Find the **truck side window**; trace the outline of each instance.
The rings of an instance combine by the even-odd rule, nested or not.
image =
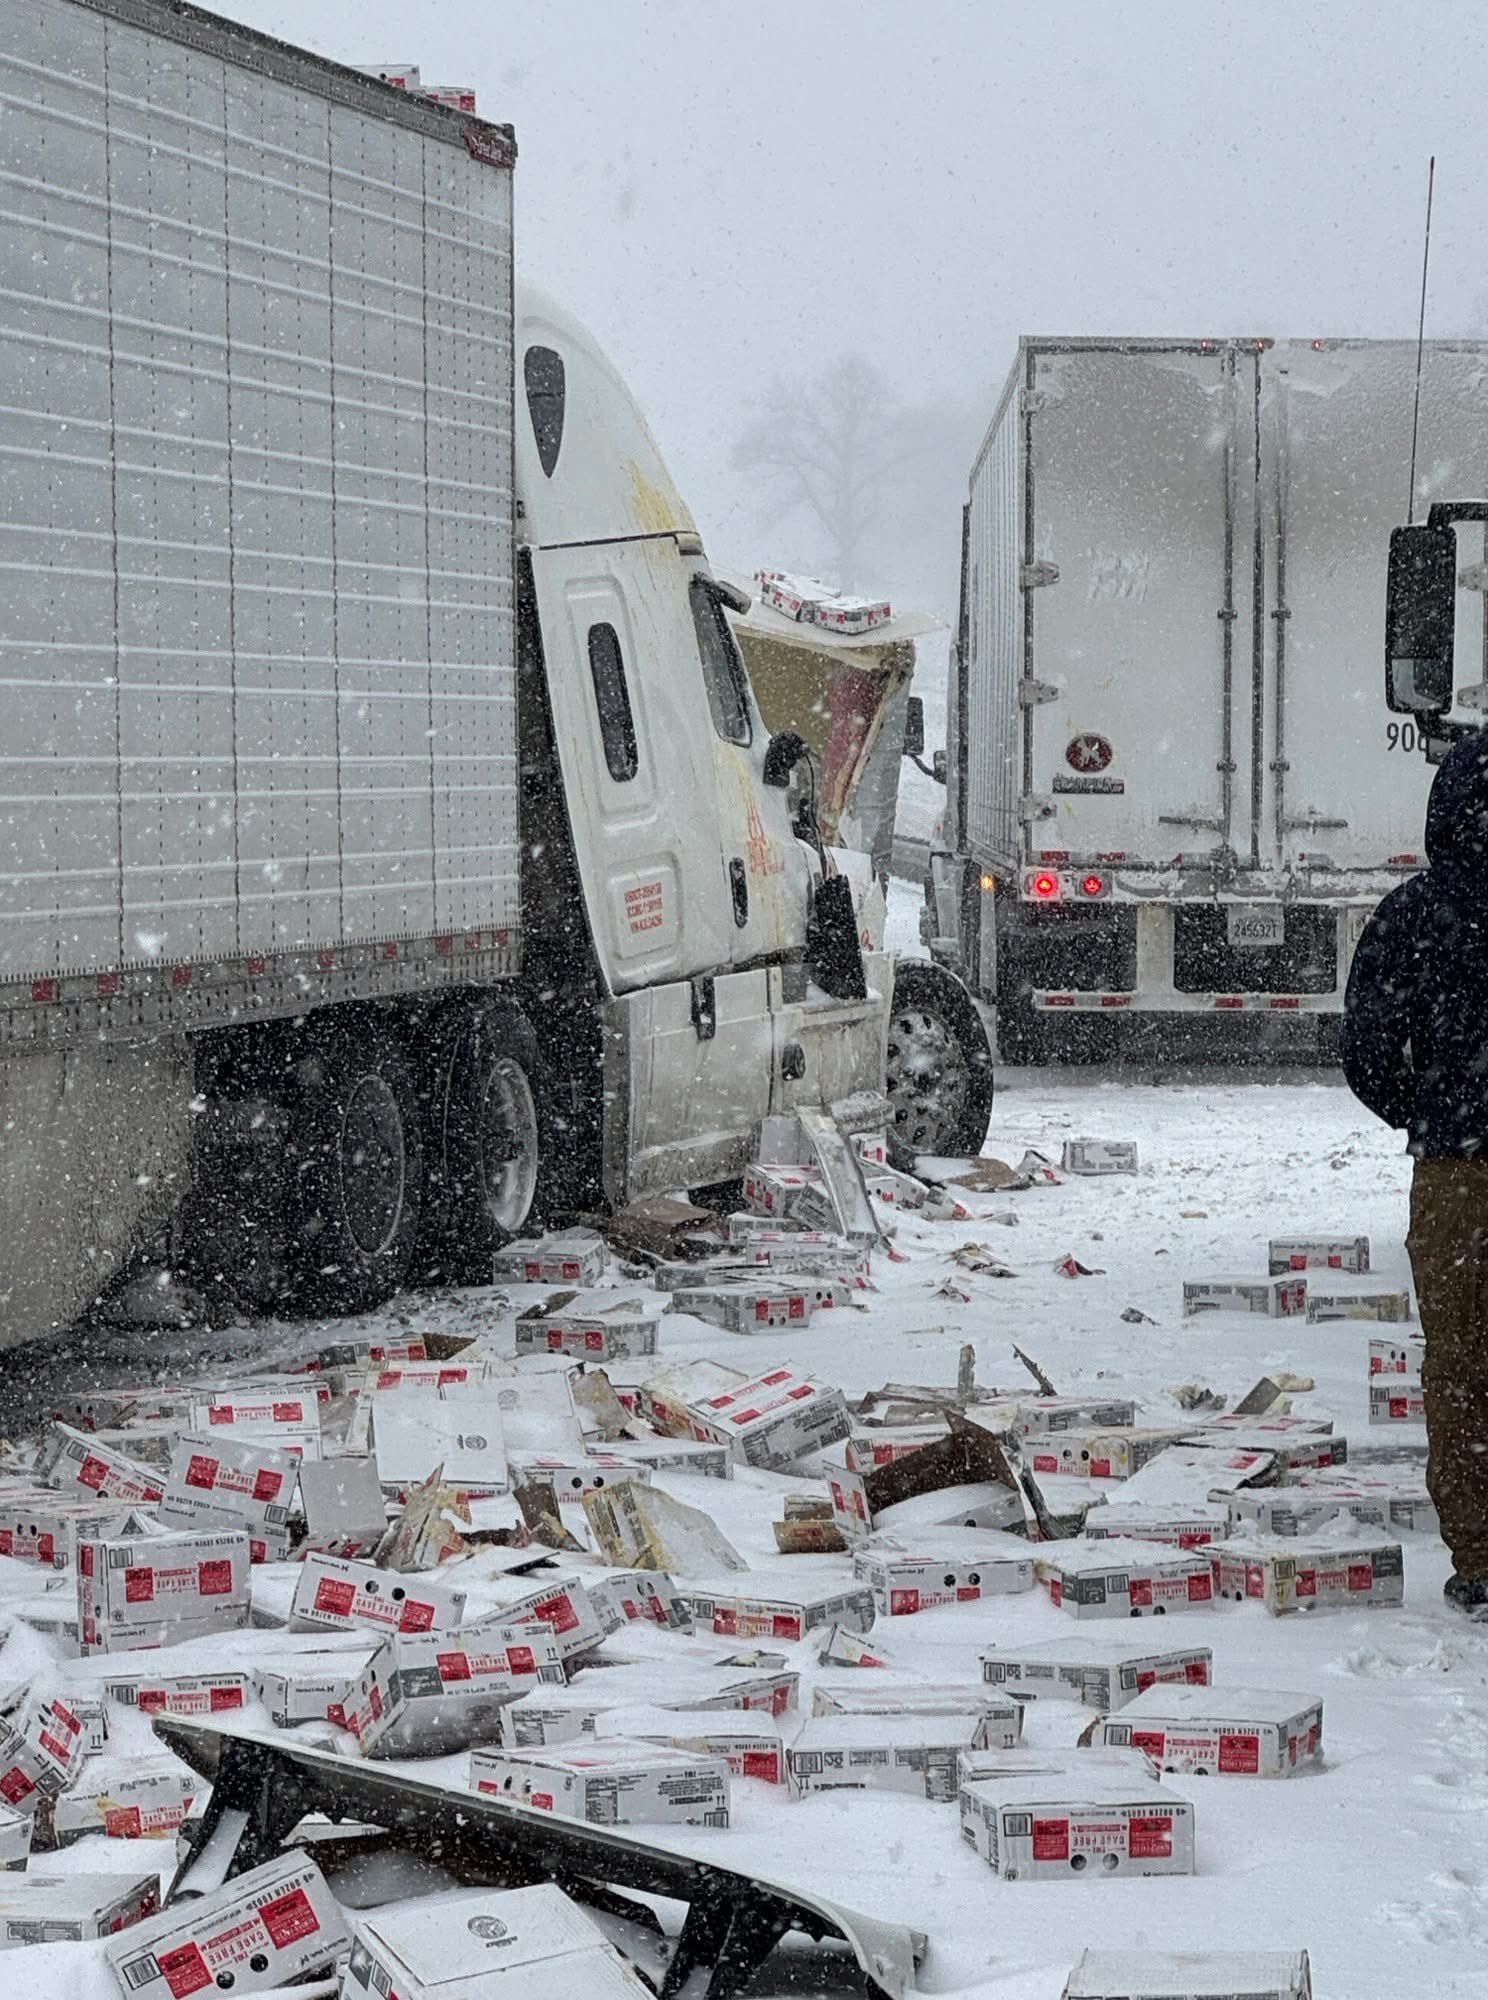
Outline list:
[[[700,579],[690,586],[690,599],[710,708],[715,730],[724,740],[746,746],[752,741],[752,727],[746,671],[736,641],[717,599]]]
[[[542,472],[551,478],[557,462],[563,435],[565,408],[565,370],[561,355],[553,349],[534,345],[526,350],[523,361],[523,373],[529,412]]]
[[[611,778],[620,783],[634,778],[638,768],[637,743],[619,639],[613,625],[601,623],[589,627],[587,647],[606,763]]]

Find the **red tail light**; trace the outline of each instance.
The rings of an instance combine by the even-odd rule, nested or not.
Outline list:
[[[1081,886],[1082,893],[1088,897],[1098,897],[1104,892],[1105,886],[1104,878],[1098,874],[1092,873],[1087,875],[1082,879]]]
[[[1058,898],[1060,885],[1057,877],[1048,873],[1040,873],[1033,877],[1030,884],[1031,893],[1036,899],[1047,900]]]

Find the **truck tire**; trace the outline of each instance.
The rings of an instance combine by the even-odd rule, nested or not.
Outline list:
[[[952,975],[927,961],[898,961],[887,1033],[886,1087],[891,1109],[891,1136],[913,1153],[960,1157],[979,1154],[987,1133],[995,1091],[992,1052],[980,1014],[965,987]]]
[[[450,1005],[434,1018],[419,1053],[420,1095],[425,1168],[424,1213],[417,1256],[419,1274],[458,1282],[490,1282],[492,1253],[523,1230],[533,1207],[542,1152],[536,1038],[523,1012],[506,1001],[484,999]]]
[[[302,1311],[343,1313],[367,1311],[386,1300],[404,1281],[411,1266],[421,1214],[423,1156],[418,1097],[414,1077],[396,1036],[377,1017],[360,1013],[310,1022],[289,1073],[286,1094],[295,1305]]]

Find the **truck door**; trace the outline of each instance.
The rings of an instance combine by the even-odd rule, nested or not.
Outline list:
[[[1081,862],[1166,867],[1177,857],[1245,846],[1244,801],[1236,776],[1239,717],[1248,715],[1248,565],[1242,551],[1250,486],[1245,379],[1254,359],[1229,345],[1106,345],[1034,348],[1024,400],[1028,444],[1020,577],[1032,681],[1025,713],[1023,790],[1032,819],[1028,852]]]
[[[1431,777],[1409,720],[1387,714],[1378,696],[1382,563],[1391,528],[1403,519],[1409,478],[1415,366],[1414,342],[1280,342],[1263,360],[1263,483],[1271,524],[1267,640],[1273,703],[1268,717],[1266,846],[1280,866],[1300,871],[1381,871],[1404,855],[1421,854],[1424,810]],[[1416,492],[1425,497],[1478,479],[1488,442],[1483,395],[1484,349],[1428,346],[1424,351]]]

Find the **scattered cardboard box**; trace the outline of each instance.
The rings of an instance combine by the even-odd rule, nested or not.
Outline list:
[[[1184,1435],[1175,1429],[1072,1430],[1031,1436],[1024,1441],[1024,1456],[1031,1472],[1103,1480],[1126,1480]]]
[[[854,1559],[854,1575],[870,1589],[877,1614],[892,1617],[911,1615],[940,1606],[1029,1591],[1034,1581],[1033,1553],[1027,1540],[993,1531],[942,1529],[929,1531],[921,1542],[896,1544],[884,1535],[858,1550]]]
[[[159,1502],[165,1485],[151,1470],[101,1441],[96,1434],[90,1436],[62,1423],[54,1424],[43,1442],[37,1461],[37,1475],[45,1486],[78,1497],[112,1501],[135,1506]]]
[[[174,1668],[169,1654],[165,1658],[144,1665],[112,1668],[103,1688],[107,1697],[144,1715],[169,1714],[187,1717],[238,1712],[257,1695],[256,1681],[250,1672],[226,1667],[210,1671],[182,1671]]]
[[[1198,1954],[1175,1954],[1152,1951],[1112,1952],[1086,1951],[1066,1982],[1062,2000],[1127,2000],[1138,1993],[1146,2000],[1313,2000],[1310,1966],[1307,1952],[1221,1952]]]
[[[1185,1281],[1182,1288],[1182,1309],[1185,1319],[1207,1313],[1229,1312],[1276,1317],[1302,1316],[1306,1310],[1307,1279],[1299,1275],[1274,1275],[1264,1278],[1218,1278],[1200,1281]]]
[[[0,1719],[0,1798],[7,1807],[30,1810],[39,1798],[55,1799],[78,1777],[86,1752],[83,1724],[77,1712],[60,1698],[34,1691],[17,1713]]]
[[[745,1577],[702,1580],[684,1578],[681,1585],[696,1627],[722,1636],[797,1641],[819,1629],[836,1625],[866,1633],[874,1625],[875,1609],[872,1588],[852,1581],[839,1571],[814,1582],[799,1573],[810,1559],[756,1565]]]
[[[1003,1880],[1102,1879],[1109,1876],[1188,1875],[1195,1873],[1193,1805],[1150,1779],[1121,1777],[1093,1766],[1088,1775],[1064,1778],[1057,1774],[975,1779],[960,1786],[961,1835]]]
[[[833,1714],[806,1721],[786,1749],[791,1796],[801,1799],[820,1792],[847,1789],[893,1792],[943,1803],[954,1802],[958,1788],[958,1755],[972,1746],[982,1724],[976,1710],[956,1714]]]
[[[894,1716],[978,1716],[970,1747],[977,1749],[1014,1749],[1021,1743],[1023,1711],[1019,1701],[991,1694],[984,1685],[909,1683],[887,1674],[856,1675],[850,1683],[818,1683],[813,1693],[812,1715],[819,1717],[834,1715]]]
[[[307,1552],[354,1557],[372,1555],[387,1529],[387,1509],[375,1460],[368,1457],[340,1456],[322,1461],[306,1461],[300,1466],[299,1494],[305,1520]]]
[[[482,1889],[427,1896],[360,1915],[341,1987],[341,2000],[491,2000],[558,2000],[561,1995],[589,2000],[644,2000],[650,1990],[590,1917],[554,1883],[507,1890]]]
[[[1037,1554],[1037,1571],[1054,1604],[1078,1619],[1152,1616],[1182,1610],[1211,1608],[1217,1591],[1209,1551],[1185,1551],[1162,1545],[1123,1540],[1107,1544],[1058,1543]]]
[[[139,1924],[107,1945],[105,1955],[126,2000],[179,2000],[198,1991],[258,1992],[289,1985],[340,1960],[352,1943],[349,1925],[316,1866],[298,1850],[291,1850],[203,1895],[174,1906],[163,1915]]]
[[[1138,1170],[1138,1148],[1135,1142],[1088,1139],[1071,1139],[1063,1141],[1060,1166],[1065,1173],[1078,1176],[1101,1176],[1117,1174],[1136,1174]]]
[[[517,1317],[514,1329],[516,1354],[542,1353],[559,1354],[584,1362],[597,1363],[651,1356],[657,1352],[660,1302],[643,1296],[616,1296],[614,1292],[587,1290],[562,1295],[543,1306],[531,1308]]]
[[[323,1453],[321,1405],[315,1386],[290,1382],[258,1386],[251,1385],[192,1398],[189,1429],[213,1435],[223,1429],[235,1437],[267,1443],[303,1461],[317,1461]]]
[[[312,1554],[301,1566],[290,1615],[290,1630],[350,1630],[360,1627],[387,1633],[455,1630],[462,1620],[466,1592],[424,1576],[407,1577],[351,1559]]]
[[[1225,1504],[1198,1500],[1189,1506],[1111,1502],[1091,1511],[1086,1520],[1084,1532],[1087,1540],[1133,1539],[1174,1545],[1184,1549],[1198,1548],[1229,1535],[1231,1517]]]
[[[1346,1472],[1328,1472],[1304,1476],[1289,1489],[1302,1504],[1314,1500],[1336,1502],[1340,1510],[1368,1526],[1384,1525],[1396,1532],[1439,1534],[1439,1521],[1435,1505],[1424,1482],[1424,1466],[1409,1464],[1403,1467],[1356,1468]],[[1375,1510],[1382,1506],[1385,1510],[1383,1522]]]
[[[1109,1748],[1138,1747],[1162,1770],[1182,1774],[1288,1777],[1321,1761],[1323,1710],[1320,1698],[1226,1687],[1219,1689],[1158,1687],[1142,1693],[1116,1717],[1105,1718],[1097,1725],[1095,1740]]]
[[[1215,1545],[1210,1552],[1216,1595],[1228,1599],[1259,1601],[1274,1615],[1322,1610],[1398,1607],[1404,1600],[1403,1553],[1399,1542],[1370,1540],[1361,1530],[1360,1540],[1330,1543],[1320,1538],[1270,1544],[1259,1538],[1237,1538]]]
[[[537,1622],[549,1628],[566,1668],[599,1645],[605,1633],[582,1579],[575,1572],[544,1567],[524,1576],[513,1575],[499,1580],[488,1577],[481,1579],[477,1598],[473,1598],[461,1637],[477,1640],[513,1624]]]
[[[1041,1643],[999,1646],[981,1654],[983,1679],[1021,1700],[1040,1698],[1072,1699],[1103,1714],[1120,1709],[1150,1688],[1167,1683],[1206,1688],[1212,1680],[1212,1651],[1204,1646],[1162,1646],[1116,1633],[1094,1632]]]
[[[156,1510],[160,1520],[177,1529],[243,1531],[248,1537],[251,1562],[284,1561],[290,1553],[290,1504],[295,1492],[300,1462],[289,1453],[240,1436],[186,1432],[176,1443],[163,1496]]]
[[[739,1462],[768,1469],[785,1469],[807,1455],[846,1437],[852,1426],[843,1392],[783,1365],[687,1406],[691,1434],[703,1441],[729,1444]]]
[[[725,1760],[659,1743],[595,1737],[575,1746],[535,1749],[478,1748],[470,1756],[470,1787],[564,1817],[604,1826],[659,1825],[699,1825],[722,1829],[729,1825],[729,1769]]]
[[[377,1395],[372,1412],[372,1441],[379,1477],[385,1489],[405,1489],[427,1479],[437,1467],[445,1484],[469,1496],[505,1493],[509,1483],[502,1412],[497,1396],[483,1383],[468,1383],[441,1386],[435,1395],[395,1396]]]
[[[1268,1243],[1268,1267],[1272,1274],[1318,1269],[1356,1274],[1367,1273],[1370,1268],[1370,1242],[1367,1236],[1348,1237],[1291,1238],[1273,1239]]]
[[[813,1307],[805,1286],[776,1279],[691,1286],[672,1293],[673,1308],[737,1333],[764,1332],[787,1326],[805,1327],[812,1319]],[[835,1294],[829,1303],[837,1303],[834,1286],[825,1288]],[[847,1303],[845,1288],[842,1303]]]
[[[586,1593],[607,1635],[632,1622],[648,1622],[663,1630],[691,1633],[692,1619],[685,1598],[671,1576],[663,1572],[629,1568],[608,1570],[585,1579]]]
[[[1326,1469],[1347,1464],[1348,1450],[1346,1438],[1330,1435],[1331,1428],[1311,1427],[1306,1420],[1283,1418],[1253,1422],[1220,1418],[1213,1424],[1183,1435],[1182,1445],[1227,1454],[1252,1451],[1270,1454],[1273,1473],[1286,1480],[1303,1471]]]
[[[665,1435],[685,1439],[694,1437],[690,1409],[695,1404],[735,1389],[750,1380],[746,1373],[708,1359],[673,1364],[646,1379],[637,1389],[636,1413]]]
[[[88,1766],[63,1795],[50,1803],[48,1815],[56,1846],[63,1847],[92,1834],[122,1839],[173,1839],[185,1819],[195,1797],[204,1789],[204,1781],[173,1757],[164,1755],[134,1759],[111,1758]]]
[[[606,1271],[607,1253],[603,1239],[593,1230],[581,1229],[531,1240],[514,1241],[496,1254],[493,1267],[496,1279],[508,1278],[529,1282],[594,1287]]]
[[[669,1710],[735,1711],[780,1717],[796,1705],[799,1677],[782,1666],[779,1655],[763,1655],[759,1664],[725,1664],[715,1655],[666,1662],[668,1672],[661,1676],[656,1660],[587,1668],[564,1687],[550,1686],[524,1695],[504,1709],[500,1719],[500,1740],[511,1747],[538,1747],[573,1742],[584,1736],[611,1734],[607,1718],[620,1707],[649,1706]]]
[[[894,1664],[884,1649],[865,1640],[860,1633],[834,1625],[828,1632],[817,1657],[820,1665],[826,1667],[850,1667],[856,1669],[888,1669]]]
[[[1401,1376],[1420,1378],[1424,1356],[1424,1337],[1419,1335],[1400,1335],[1385,1337],[1371,1337],[1368,1342],[1368,1372],[1371,1378],[1382,1376]]]
[[[735,1460],[729,1447],[688,1439],[655,1437],[647,1439],[618,1437],[607,1445],[607,1451],[628,1466],[637,1466],[653,1472],[684,1474],[691,1477],[727,1480],[733,1476]]]
[[[78,1542],[76,1585],[79,1651],[83,1656],[161,1646],[202,1635],[240,1630],[249,1622],[250,1541],[246,1532],[196,1532],[181,1530],[143,1536],[105,1537]]]
[[[846,1441],[846,1463],[850,1470],[861,1475],[910,1455],[926,1446],[944,1441],[949,1435],[949,1425],[942,1419],[919,1424],[868,1426],[853,1429]]]
[[[53,1489],[0,1492],[0,1556],[60,1572],[75,1564],[78,1533],[126,1533],[143,1518],[135,1509],[116,1503],[65,1499]]]
[[[786,1733],[778,1721],[757,1711],[727,1710],[671,1710],[650,1706],[616,1708],[605,1716],[606,1732],[627,1739],[666,1743],[673,1747],[724,1760],[733,1778],[750,1778],[777,1785],[786,1784]]]
[[[32,1815],[0,1806],[0,1873],[27,1869],[31,1851],[34,1820]]]
[[[160,1909],[160,1878],[156,1872],[135,1876],[116,1872],[93,1874],[52,1873],[33,1867],[0,1887],[0,1948],[84,1941],[110,1937],[142,1922]]]
[[[1369,1385],[1369,1421],[1370,1425],[1403,1423],[1417,1424],[1426,1422],[1427,1411],[1421,1380],[1405,1376],[1394,1375],[1373,1379]]]
[[[1382,1285],[1343,1285],[1309,1279],[1306,1314],[1309,1324],[1348,1320],[1382,1323],[1405,1323],[1412,1319],[1411,1300],[1409,1290]]]

